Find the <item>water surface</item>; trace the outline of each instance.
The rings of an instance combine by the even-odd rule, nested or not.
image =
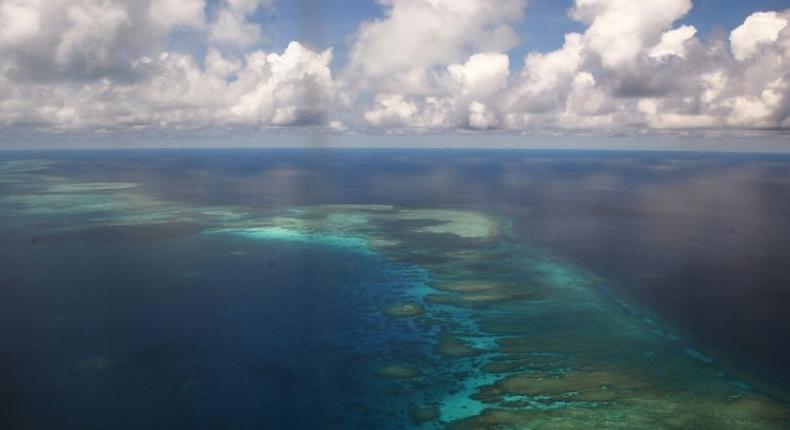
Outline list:
[[[790,298],[786,256],[790,238],[789,158],[777,156],[618,152],[456,151],[139,150],[0,153],[0,335],[0,423],[5,428],[189,428],[590,428],[782,428],[788,425]]]

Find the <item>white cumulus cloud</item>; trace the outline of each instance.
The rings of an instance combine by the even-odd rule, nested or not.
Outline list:
[[[293,41],[281,52],[266,52],[259,49],[223,51],[227,44],[246,43],[247,39],[224,35],[216,44],[212,38],[223,13],[230,12],[243,20],[265,3],[258,0],[227,0],[220,4],[215,16],[206,18],[207,4],[202,0],[0,0],[1,22],[17,22],[16,27],[0,27],[0,125],[58,130],[101,130],[147,128],[200,129],[214,127],[259,127],[315,124],[327,122],[329,106],[336,106],[337,84],[329,67],[332,57],[331,49],[319,53]],[[177,30],[206,36],[206,55],[168,49],[169,32]]]
[[[6,0],[0,4],[0,44],[8,44],[19,43],[33,37],[40,32],[41,18],[39,10],[39,0]]]
[[[670,129],[790,129],[790,11],[762,11],[753,13],[728,34],[699,34],[698,29],[681,21],[693,6],[691,0],[575,0],[567,15],[581,24],[580,30],[566,34],[562,46],[550,52],[533,51],[518,60],[507,55],[520,43],[516,25],[531,25],[526,0],[380,0],[381,17],[364,21],[350,37],[347,63],[333,65],[333,49],[317,50],[295,40],[284,48],[267,49],[268,29],[256,19],[264,9],[276,6],[269,0],[0,0],[0,129],[14,127],[54,130],[198,130],[215,128],[296,126],[320,124],[338,132],[360,129],[516,130],[549,132],[640,133]]]
[[[632,66],[637,60],[647,46],[657,42],[662,32],[669,28],[673,22],[687,13],[692,8],[691,0],[647,0],[643,1],[623,0],[577,0],[571,12],[572,17],[588,25],[584,38],[589,51],[598,55],[605,67],[612,68]]]
[[[519,42],[512,25],[522,19],[526,4],[526,0],[384,0],[384,18],[363,23],[358,30],[344,75],[345,80],[353,93],[373,93],[373,104],[364,107],[364,119],[373,126],[428,128],[453,128],[458,127],[491,128],[499,125],[498,115],[492,107],[497,95],[508,86],[509,60],[505,53]]]
[[[219,9],[213,21],[210,25],[208,33],[208,38],[210,42],[243,47],[252,45],[260,40],[262,33],[260,25],[249,20],[250,16],[254,14],[260,8],[269,4],[269,0],[223,0]]]
[[[651,58],[659,59],[672,56],[676,56],[684,58],[686,54],[685,44],[694,37],[697,32],[695,27],[689,25],[685,25],[678,28],[663,33],[659,44],[652,48],[649,54]]]
[[[776,12],[757,12],[748,17],[742,25],[731,32],[730,39],[733,53],[736,59],[743,61],[753,57],[758,54],[761,47],[769,45],[777,41],[780,33],[788,24],[788,19],[784,17]]]
[[[184,27],[202,27],[205,23],[205,5],[204,0],[160,0],[152,2],[149,11],[149,19],[153,22],[167,28],[183,26]]]
[[[462,62],[475,52],[503,52],[518,44],[518,37],[510,24],[521,19],[527,0],[383,0],[384,18],[362,23],[356,35],[346,72],[356,85],[378,92],[393,91],[415,93],[432,93],[436,91],[435,84],[434,68],[444,69],[448,64]]]

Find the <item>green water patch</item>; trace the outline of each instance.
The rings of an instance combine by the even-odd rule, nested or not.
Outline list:
[[[120,212],[128,208],[136,208],[140,206],[127,200],[110,198],[102,194],[28,194],[7,196],[3,198],[4,202],[23,214],[43,216],[50,215],[86,214],[109,212]]]
[[[124,190],[137,187],[139,185],[134,183],[114,182],[94,182],[90,183],[78,183],[58,184],[50,186],[47,191],[51,193],[83,193],[90,192],[111,191]]]
[[[156,221],[163,222],[182,220],[187,210],[179,205],[164,202],[142,193],[126,192],[129,190],[115,190],[102,192],[93,191],[56,193],[48,192],[31,192],[11,194],[2,197],[3,204],[15,212],[28,216],[47,217],[80,216],[78,221],[83,223],[94,222],[107,222],[133,224],[151,223]]]
[[[195,207],[177,202],[168,201],[139,190],[139,184],[127,182],[75,182],[67,178],[50,175],[49,170],[54,163],[46,160],[18,160],[0,163],[0,181],[6,180],[6,189],[0,198],[0,202],[9,213],[25,217],[39,229],[40,233],[30,239],[34,243],[43,243],[75,240],[91,242],[127,241],[136,242],[168,239],[196,233],[225,222],[239,222],[247,217],[247,212],[239,208],[213,207]]]
[[[52,161],[43,159],[24,159],[20,160],[12,160],[0,161],[0,180],[12,178],[16,175],[31,174],[44,171],[52,165],[54,164]]]
[[[31,159],[27,160],[14,160],[0,161],[0,190],[5,194],[19,192],[41,192],[53,184],[60,183],[63,179],[59,177],[49,175],[45,172],[55,163],[49,160],[37,159]]]
[[[424,313],[424,307],[419,304],[415,303],[403,303],[389,306],[385,309],[385,313],[389,316],[396,317],[413,317],[421,315]]]

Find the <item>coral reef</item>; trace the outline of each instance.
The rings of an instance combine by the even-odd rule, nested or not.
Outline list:
[[[390,316],[397,317],[411,317],[420,315],[424,313],[424,308],[418,304],[412,303],[405,303],[391,306],[385,309],[385,313]]]
[[[412,367],[400,364],[394,364],[378,369],[376,373],[379,378],[390,380],[402,380],[415,378],[419,375],[418,371]]]
[[[477,356],[483,352],[471,346],[466,342],[456,337],[444,336],[446,337],[441,338],[435,349],[435,352],[440,355],[447,358],[465,358]]]
[[[94,182],[92,183],[79,183],[57,184],[50,186],[47,190],[47,192],[54,193],[78,193],[102,191],[110,191],[130,189],[138,186],[139,185],[134,183],[114,182]]]
[[[761,396],[753,395],[735,400],[728,400],[716,397],[700,399],[676,393],[667,397],[629,401],[624,403],[614,403],[605,407],[570,406],[548,410],[523,409],[519,410],[489,409],[477,416],[452,423],[449,428],[453,430],[534,429],[567,430],[578,429],[668,429],[733,430],[759,430],[788,428],[790,418],[787,409]]]
[[[435,404],[430,405],[422,406],[414,408],[409,411],[409,415],[412,421],[416,424],[422,424],[439,419],[439,407]]]

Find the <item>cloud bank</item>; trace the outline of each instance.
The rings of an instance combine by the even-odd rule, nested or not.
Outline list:
[[[260,26],[247,19],[266,3],[259,0],[224,0],[211,14],[204,0],[3,0],[0,6],[0,123],[6,126],[18,125],[58,130],[150,127],[171,128],[201,128],[221,126],[276,126],[320,123],[327,119],[325,108],[336,97],[337,86],[329,67],[332,51],[316,52],[292,41],[283,52],[265,52],[258,49],[242,51],[238,49],[255,43],[261,36]],[[171,51],[167,39],[175,32],[206,41],[205,54]]]
[[[508,52],[521,43],[515,25],[529,25],[527,0],[381,0],[382,16],[362,23],[351,38],[347,63],[332,67],[332,50],[316,51],[295,40],[280,52],[266,52],[266,30],[254,18],[263,9],[277,7],[267,0],[222,0],[208,4],[205,0],[0,0],[0,127],[58,131],[272,127],[316,125],[344,129],[419,130],[502,130],[553,132],[643,133],[657,130],[790,129],[790,11],[756,11],[728,34],[700,35],[694,26],[677,24],[693,7],[691,0],[576,0],[568,16],[584,26],[583,32],[566,34],[563,47],[551,52],[531,52],[512,65]]]

